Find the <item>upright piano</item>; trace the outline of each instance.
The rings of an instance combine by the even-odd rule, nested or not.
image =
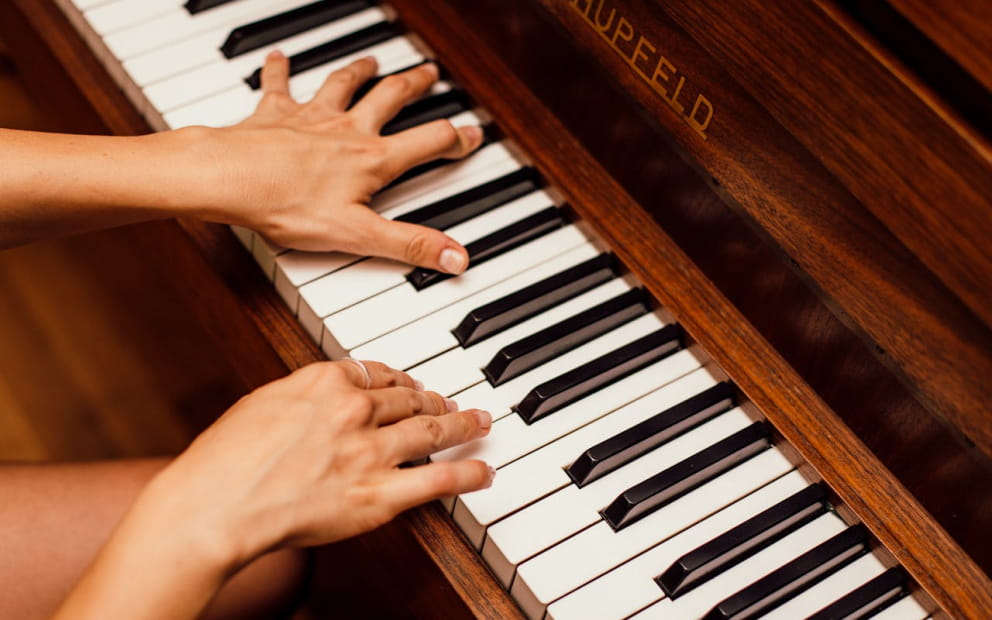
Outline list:
[[[212,287],[207,315],[245,357],[246,377],[277,374],[329,355],[377,358],[402,367],[465,404],[490,409],[497,418],[490,438],[435,455],[437,459],[479,456],[499,467],[494,487],[403,514],[365,562],[390,563],[389,553],[409,553],[379,595],[411,595],[396,585],[425,565],[428,616],[492,618],[991,618],[992,604],[992,294],[992,7],[978,1],[452,0],[114,0],[5,0],[0,3],[0,34],[28,80],[76,121],[75,130],[124,134],[238,122],[259,98],[252,76],[268,49],[279,47],[292,57],[294,95],[311,96],[329,70],[359,55],[376,54],[383,75],[435,58],[444,81],[398,116],[391,131],[433,118],[486,123],[487,144],[467,161],[420,167],[373,198],[372,207],[387,216],[444,227],[473,253],[473,268],[455,279],[377,259],[288,251],[249,231],[183,220],[169,242],[194,248],[213,274],[189,276]],[[203,271],[203,264],[183,258],[175,268]]]

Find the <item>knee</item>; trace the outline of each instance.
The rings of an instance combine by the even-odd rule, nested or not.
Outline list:
[[[209,620],[240,620],[282,618],[288,617],[300,603],[305,591],[310,569],[310,554],[307,550],[287,549],[262,556],[244,568],[229,580],[210,604],[202,617]]]

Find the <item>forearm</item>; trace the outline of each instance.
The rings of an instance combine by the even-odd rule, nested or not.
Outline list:
[[[0,130],[0,248],[15,246],[35,240],[149,220],[198,213],[203,205],[218,200],[214,194],[223,184],[216,178],[218,168],[202,165],[210,159],[206,142],[202,138],[208,130],[194,129],[136,137],[83,136]]]

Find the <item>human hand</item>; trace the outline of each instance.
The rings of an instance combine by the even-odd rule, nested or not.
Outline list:
[[[178,535],[221,542],[221,555],[239,567],[263,553],[280,547],[316,545],[340,540],[379,527],[401,511],[430,500],[483,488],[491,484],[493,471],[482,461],[441,462],[400,469],[399,464],[421,458],[439,450],[487,435],[492,417],[482,410],[452,411],[457,405],[434,392],[418,390],[409,375],[375,362],[366,362],[370,377],[370,389],[364,389],[365,377],[356,363],[341,361],[312,364],[245,397],[231,408],[148,486],[136,505],[136,513],[185,531]]]
[[[365,58],[330,74],[311,102],[297,103],[289,93],[289,61],[275,52],[267,58],[261,74],[263,97],[255,113],[240,124],[214,131],[210,157],[221,164],[227,186],[237,188],[231,198],[214,202],[222,211],[206,217],[254,229],[278,244],[298,249],[314,251],[336,250],[355,254],[381,256],[450,273],[460,273],[467,267],[468,255],[459,243],[438,230],[384,219],[367,207],[373,194],[409,168],[437,158],[462,158],[482,144],[482,131],[477,127],[454,128],[447,120],[434,121],[384,138],[378,132],[402,107],[428,90],[438,77],[437,67],[430,63],[384,79],[350,109],[345,109],[359,87],[377,73],[375,59]]]

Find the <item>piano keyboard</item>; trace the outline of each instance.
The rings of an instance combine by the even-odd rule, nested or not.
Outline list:
[[[565,213],[510,141],[491,141],[466,160],[424,167],[376,195],[370,206],[385,217],[440,227],[470,250],[470,269],[456,279],[382,259],[286,250],[242,228],[234,231],[305,328],[329,356],[377,359],[403,369],[462,405],[489,409],[495,418],[489,437],[433,455],[435,460],[481,458],[499,470],[492,488],[444,501],[455,522],[529,618],[863,618],[923,620],[929,613],[909,594],[906,573],[883,563],[862,526],[847,524],[831,507],[823,485],[809,482],[782,451],[766,422],[740,407],[728,377],[687,339],[671,314],[653,304],[635,278],[620,267],[594,232]],[[402,30],[390,8],[363,0],[94,0],[61,0],[62,7],[140,111],[156,129],[231,124],[250,114],[258,101],[257,72],[267,52],[277,48],[294,58],[293,95],[303,100],[313,95],[327,73],[361,56],[375,55],[382,75],[412,67],[431,57],[429,50]],[[456,125],[488,122],[486,112],[471,107],[457,83],[441,82],[393,122],[392,131],[431,119],[448,118]]]

